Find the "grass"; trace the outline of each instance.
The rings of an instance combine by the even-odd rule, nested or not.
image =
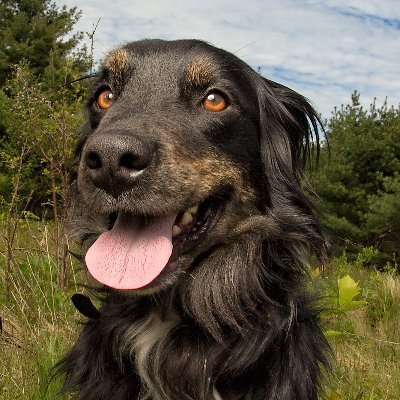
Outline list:
[[[0,314],[2,325],[0,340],[0,398],[5,400],[26,399],[54,400],[60,385],[59,381],[51,379],[51,368],[71,345],[77,334],[79,315],[70,301],[70,295],[76,291],[76,280],[80,274],[73,272],[69,291],[61,291],[58,287],[56,265],[52,252],[51,228],[42,226],[35,222],[19,226],[14,243],[12,270],[8,297],[6,292],[5,281],[4,256],[0,261]],[[1,236],[0,249],[2,256],[5,250],[5,239]]]
[[[330,380],[328,389],[329,399],[340,399],[391,400],[400,399],[400,278],[395,269],[389,268],[384,272],[378,272],[372,266],[364,267],[355,263],[348,263],[345,257],[338,258],[329,266],[324,278],[327,291],[332,293],[339,278],[348,274],[359,283],[361,291],[359,297],[366,300],[367,304],[344,314],[339,313],[325,321],[329,328],[341,332],[340,336],[330,339],[336,360],[334,367],[334,373]],[[336,299],[334,294],[331,298]]]
[[[79,331],[80,316],[71,303],[70,296],[78,290],[79,286],[76,282],[83,279],[76,264],[69,260],[69,290],[60,290],[57,284],[57,269],[54,256],[51,226],[28,220],[19,225],[13,246],[9,291],[7,298],[5,284],[6,242],[4,233],[0,237],[0,315],[2,323],[0,337],[0,398],[4,400],[27,399],[54,400],[60,384],[59,380],[51,380],[51,368],[73,343]],[[328,307],[337,310],[324,319],[326,329],[341,333],[330,340],[336,360],[332,372],[326,380],[327,400],[399,400],[400,394],[400,276],[389,266],[385,272],[377,272],[372,266],[364,267],[369,259],[362,253],[358,262],[348,262],[345,254],[333,261],[316,280],[327,294]],[[338,311],[337,296],[338,280],[348,274],[359,284],[360,292],[357,299],[365,299],[368,303],[348,312]],[[0,233],[5,232],[4,226],[0,226]]]

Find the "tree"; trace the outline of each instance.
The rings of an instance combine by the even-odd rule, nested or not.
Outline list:
[[[0,86],[4,85],[12,70],[12,66],[18,64],[23,60],[28,62],[33,73],[49,86],[59,86],[65,82],[66,78],[62,70],[62,66],[68,59],[73,61],[73,70],[79,69],[81,73],[87,70],[90,61],[85,48],[77,49],[83,34],[77,33],[65,39],[81,15],[75,7],[68,10],[64,5],[60,10],[49,0],[3,0],[0,4]]]
[[[20,188],[20,199],[26,199],[33,193],[29,206],[31,210],[41,214],[41,205],[55,203],[48,198],[51,192],[47,172],[51,165],[46,148],[58,149],[53,145],[67,142],[58,128],[47,129],[50,122],[57,119],[56,115],[68,105],[73,108],[79,107],[80,100],[86,93],[86,80],[70,85],[64,84],[86,75],[91,62],[91,57],[84,46],[78,47],[82,38],[81,34],[70,35],[70,39],[64,40],[65,35],[69,34],[80,15],[76,8],[68,9],[64,6],[61,10],[48,0],[2,0],[0,7],[0,21],[2,25],[0,32],[0,87],[0,151],[2,155],[0,165],[0,195],[7,203],[11,198],[12,187],[9,183],[12,179],[14,171],[13,160],[20,155],[22,150],[25,155],[24,166],[21,171],[23,184]],[[30,138],[26,148],[22,138]],[[70,125],[76,129],[74,123],[70,120]],[[36,97],[37,103],[32,102]],[[66,159],[61,155],[60,160]]]
[[[310,178],[317,193],[321,199],[327,212],[325,223],[327,228],[339,242],[345,240],[352,243],[367,246],[374,245],[383,250],[391,251],[393,246],[400,248],[400,184],[399,180],[400,164],[400,110],[388,106],[386,102],[379,108],[374,102],[367,111],[360,104],[359,95],[356,91],[352,97],[352,104],[335,110],[332,117],[327,124],[327,141],[322,145],[319,169]],[[386,246],[390,241],[391,247]]]
[[[0,96],[0,204],[2,213],[6,216],[6,289],[10,287],[10,278],[13,266],[13,245],[19,220],[30,210],[40,216],[53,217],[53,225],[54,255],[57,266],[59,287],[65,287],[68,280],[67,256],[68,242],[60,216],[64,216],[68,209],[64,207],[69,184],[68,179],[71,160],[79,126],[82,122],[83,97],[86,93],[87,81],[81,80],[71,85],[65,85],[86,75],[91,63],[91,58],[84,47],[78,48],[82,34],[75,34],[64,40],[81,14],[74,8],[68,10],[65,6],[60,10],[48,0],[2,0],[0,8]]]
[[[27,64],[22,63],[15,67],[14,72],[8,83],[9,97],[4,96],[0,97],[0,108],[8,117],[5,121],[9,139],[3,142],[0,148],[0,157],[3,161],[3,169],[6,173],[8,193],[4,193],[3,206],[6,210],[7,235],[6,276],[10,277],[13,253],[12,248],[18,220],[28,211],[34,211],[42,217],[47,210],[53,218],[54,257],[57,267],[59,287],[64,288],[68,282],[67,254],[69,246],[62,223],[67,217],[68,207],[65,207],[69,188],[69,176],[78,129],[82,122],[83,98],[78,95],[83,82],[79,82],[71,88],[62,88],[57,92],[48,90],[34,77]],[[67,101],[74,89],[77,97],[74,102]],[[9,284],[5,285],[9,290]]]
[[[379,190],[377,194],[370,195],[368,199],[369,211],[365,217],[365,225],[370,237],[374,242],[377,248],[382,251],[383,250],[391,251],[395,256],[399,254],[400,246],[400,173],[396,173],[393,177],[385,177],[383,180],[383,190]]]

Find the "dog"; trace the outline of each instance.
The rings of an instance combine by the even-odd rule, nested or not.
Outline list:
[[[264,78],[233,54],[196,40],[145,40],[130,43],[112,51],[106,58],[91,90],[87,104],[88,120],[82,130],[77,149],[77,175],[75,181],[75,232],[80,238],[87,268],[97,285],[96,293],[102,302],[97,310],[86,296],[78,295],[73,301],[88,319],[76,343],[56,368],[66,377],[62,392],[74,392],[76,399],[95,400],[288,400],[314,400],[319,396],[323,372],[329,364],[329,347],[322,332],[315,295],[308,291],[308,263],[311,252],[322,258],[326,240],[302,185],[304,161],[318,146],[319,117],[307,100],[293,90]]]

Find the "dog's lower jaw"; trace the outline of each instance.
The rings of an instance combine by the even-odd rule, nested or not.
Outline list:
[[[122,288],[114,287],[114,289],[127,296],[146,296],[161,292],[180,284],[180,282],[193,279],[196,269],[201,268],[202,259],[211,255],[219,246],[223,246],[228,242],[237,239],[237,225],[241,219],[247,220],[247,214],[249,207],[241,204],[239,197],[231,198],[221,195],[218,203],[213,197],[203,202],[199,206],[188,208],[190,209],[177,214],[173,227],[180,225],[182,232],[172,236],[173,249],[170,258],[157,277],[146,285],[134,288]],[[189,211],[191,221],[187,223]]]

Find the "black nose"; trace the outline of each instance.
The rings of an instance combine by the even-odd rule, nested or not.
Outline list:
[[[150,165],[154,151],[154,147],[150,144],[134,136],[128,132],[105,132],[100,134],[92,136],[88,141],[84,149],[82,157],[86,172],[94,185],[106,191],[113,196],[117,197],[124,192],[132,188],[136,183],[138,178],[146,168]]]

